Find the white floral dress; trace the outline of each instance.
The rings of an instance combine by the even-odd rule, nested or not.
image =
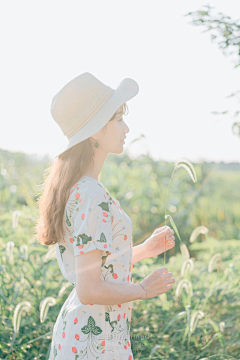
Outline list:
[[[85,305],[80,302],[76,292],[76,280],[74,258],[97,248],[102,251],[101,280],[117,284],[127,284],[132,282],[132,253],[133,249],[132,238],[132,222],[130,218],[121,207],[119,201],[113,198],[100,181],[84,175],[71,189],[69,198],[66,204],[64,214],[64,237],[56,246],[57,260],[61,271],[64,277],[75,286],[62,307],[54,325],[49,360],[79,360],[83,359],[94,360],[134,360],[131,349],[130,332],[132,302],[127,302],[122,304],[110,305],[89,304]]]

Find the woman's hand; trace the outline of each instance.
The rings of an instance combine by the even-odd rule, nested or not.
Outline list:
[[[150,237],[146,240],[143,243],[145,247],[147,255],[147,257],[152,257],[164,253],[165,249],[165,235],[166,237],[166,251],[173,248],[175,245],[175,237],[173,236],[174,232],[169,226],[163,226],[163,227],[156,229]]]
[[[171,272],[169,273],[167,267],[162,267],[164,268],[157,269],[154,271],[149,275],[143,279],[143,280],[139,283],[143,285],[144,289],[142,289],[142,295],[141,299],[145,299],[152,298],[156,296],[160,295],[172,289],[173,287],[172,283],[175,283],[175,278],[171,277],[173,276]]]

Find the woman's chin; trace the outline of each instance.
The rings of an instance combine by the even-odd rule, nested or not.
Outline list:
[[[116,150],[117,155],[118,154],[121,154],[123,152],[124,148],[122,145],[118,150]]]
[[[115,151],[111,151],[111,153],[121,154],[123,152],[124,148],[123,144],[124,145],[125,144],[121,143],[120,144],[119,148],[114,150]]]

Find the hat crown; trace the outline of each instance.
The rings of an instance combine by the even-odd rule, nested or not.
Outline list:
[[[84,126],[104,105],[115,92],[116,91],[103,83],[90,73],[86,72],[76,77],[69,82],[53,97],[51,105],[51,113],[53,118],[68,138],[72,136]]]

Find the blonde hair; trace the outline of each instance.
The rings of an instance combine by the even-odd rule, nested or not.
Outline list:
[[[40,243],[48,246],[59,242],[62,238],[64,233],[63,222],[65,207],[69,197],[71,188],[89,169],[93,164],[94,148],[90,138],[88,138],[69,149],[57,157],[43,173],[44,180],[42,186],[42,195],[38,198],[37,203],[40,212],[40,216],[37,220],[34,237]],[[124,115],[128,109],[127,104],[125,102],[121,107]],[[115,113],[109,121],[115,120],[116,112]]]

